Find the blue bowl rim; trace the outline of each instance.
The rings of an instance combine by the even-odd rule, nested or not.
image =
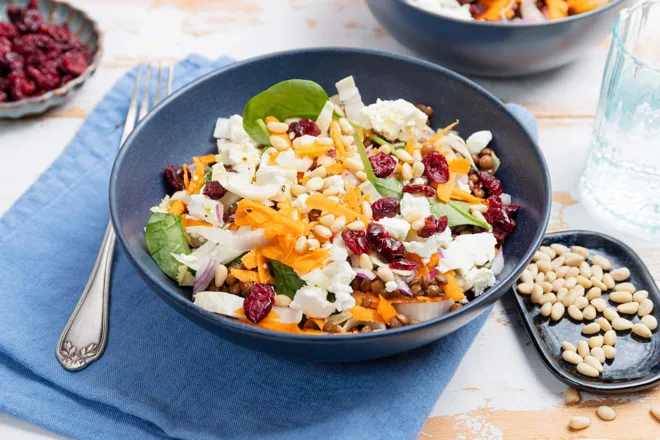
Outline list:
[[[264,55],[233,63],[208,73],[184,86],[157,105],[134,130],[118,153],[111,172],[109,188],[109,200],[111,220],[118,239],[125,251],[129,260],[141,275],[166,299],[216,326],[224,327],[234,332],[256,336],[272,340],[295,342],[313,342],[327,344],[337,344],[356,339],[364,340],[382,338],[415,331],[434,326],[442,322],[457,318],[477,307],[490,305],[506,293],[531,260],[542,241],[550,218],[551,208],[551,184],[549,171],[544,157],[538,145],[518,119],[512,114],[498,98],[472,81],[446,68],[412,57],[365,49],[334,47],[336,48],[310,48],[278,52]],[[133,252],[119,222],[118,215],[119,196],[116,190],[119,170],[131,146],[132,142],[157,114],[163,107],[210,77],[226,71],[254,63],[289,55],[322,54],[333,54],[340,55],[346,54],[373,55],[412,64],[441,73],[467,85],[474,91],[492,100],[519,128],[532,146],[541,166],[546,202],[541,223],[532,244],[521,259],[517,267],[506,277],[498,281],[489,291],[457,310],[434,319],[416,324],[380,332],[362,333],[347,335],[305,335],[274,331],[243,323],[207,311],[195,305],[170,287],[151,275],[148,268]]]
[[[496,22],[481,20],[463,20],[433,13],[407,3],[406,0],[393,0],[417,11],[426,16],[439,18],[450,22],[464,24],[470,26],[476,26],[496,28],[540,28],[574,21],[581,20],[609,9],[620,3],[627,1],[625,0],[613,0],[603,6],[581,14],[572,15],[565,18],[538,23],[516,22]],[[371,2],[367,0],[367,5]]]

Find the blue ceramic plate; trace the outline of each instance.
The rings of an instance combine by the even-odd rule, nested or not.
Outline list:
[[[550,181],[546,165],[539,149],[523,127],[496,98],[475,84],[447,70],[423,61],[371,51],[344,49],[311,49],[274,54],[238,63],[208,74],[173,94],[146,117],[129,138],[116,159],[110,182],[110,205],[112,221],[120,242],[136,269],[171,306],[188,318],[222,337],[243,345],[267,352],[300,359],[343,362],[383,357],[403,352],[432,342],[470,322],[506,292],[527,263],[540,243],[549,218],[550,206]],[[365,103],[375,102],[376,98],[390,99],[403,98],[414,103],[424,103],[435,107],[432,125],[438,127],[460,118],[460,132],[469,133],[484,129],[493,130],[494,148],[504,164],[498,174],[513,199],[522,206],[516,229],[504,246],[506,262],[495,286],[476,300],[457,311],[433,320],[393,330],[368,334],[315,336],[280,333],[247,325],[201,310],[190,301],[190,289],[179,287],[162,272],[147,253],[144,240],[144,227],[150,215],[149,208],[161,200],[165,192],[163,172],[167,165],[189,161],[192,156],[217,151],[212,135],[217,118],[239,113],[251,97],[282,80],[300,78],[316,81],[332,94],[335,82],[349,75],[354,75]]]
[[[607,5],[589,12],[559,20],[544,22],[539,24],[468,21],[437,15],[410,5],[404,0],[367,0],[367,4],[380,24],[400,42],[416,52],[449,68],[472,75],[499,77],[506,77],[533,74],[559,67],[577,59],[604,39],[609,33],[618,13],[631,0],[613,0]]]
[[[554,322],[541,316],[539,307],[531,303],[528,297],[513,292],[518,310],[539,354],[546,365],[556,377],[571,386],[589,392],[609,394],[616,394],[637,391],[652,387],[660,383],[660,340],[656,331],[651,339],[643,339],[629,332],[617,332],[616,358],[606,361],[603,372],[599,378],[587,377],[577,372],[575,366],[564,361],[561,356],[561,342],[568,341],[574,344],[587,338],[581,335],[583,324],[573,320],[566,315],[561,320]],[[650,299],[656,304],[652,314],[660,321],[660,292],[647,268],[637,254],[625,244],[607,235],[589,231],[566,231],[546,235],[542,245],[559,243],[569,246],[577,245],[592,250],[594,254],[605,256],[612,264],[613,268],[628,267],[631,273],[630,281],[640,290],[648,290]],[[616,307],[616,303],[608,302],[608,306]],[[635,317],[632,322],[639,322],[639,318]],[[631,320],[632,316],[622,315]]]

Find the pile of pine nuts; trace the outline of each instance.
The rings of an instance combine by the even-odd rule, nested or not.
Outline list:
[[[625,267],[614,269],[608,259],[600,255],[594,255],[590,258],[588,249],[578,246],[567,247],[558,243],[548,246],[541,246],[533,257],[533,261],[525,270],[520,277],[517,291],[524,295],[530,295],[531,302],[541,306],[541,315],[555,321],[560,321],[566,313],[575,321],[593,321],[582,328],[582,334],[589,338],[579,341],[576,346],[566,341],[562,343],[562,359],[577,366],[577,371],[586,376],[597,377],[603,372],[603,364],[616,356],[615,345],[618,331],[630,330],[638,336],[644,338],[651,338],[658,324],[656,319],[651,313],[655,307],[646,290],[639,290],[630,282],[626,282],[630,276],[630,270]],[[628,319],[621,317],[619,313],[626,315],[639,316],[639,322],[634,323]],[[601,296],[609,290],[609,303],[617,303],[616,308],[608,305],[607,300]]]

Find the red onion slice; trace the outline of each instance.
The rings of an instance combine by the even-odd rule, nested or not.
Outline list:
[[[401,294],[405,295],[403,296],[413,297],[413,295],[407,283],[401,278],[397,276],[396,275],[394,280]]]
[[[220,261],[213,259],[209,259],[205,266],[202,261],[202,264],[200,264],[200,270],[197,271],[193,288],[193,294],[206,289],[215,276],[215,271],[216,267],[220,265]]]
[[[224,213],[223,215],[222,205],[220,203],[216,203],[215,208],[215,215],[219,225],[223,225],[224,224],[223,217]]]
[[[436,276],[440,274],[439,270],[435,269],[432,269],[429,273],[429,277],[430,279],[434,279]]]
[[[503,271],[504,267],[504,260],[503,249],[500,249],[497,253],[494,258],[491,266],[491,270],[493,271],[494,275],[498,275]]]
[[[353,269],[356,273],[358,278],[370,280],[374,280],[377,276],[370,270],[359,268],[355,268]]]

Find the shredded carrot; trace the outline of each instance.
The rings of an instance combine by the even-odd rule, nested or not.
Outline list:
[[[438,199],[446,203],[450,201],[451,195],[454,188],[455,182],[455,178],[453,174],[450,174],[450,178],[449,178],[448,182],[442,184],[438,184],[436,190],[437,188],[437,195]]]
[[[276,164],[276,160],[279,155],[279,151],[276,151],[272,153],[269,159],[269,164]]]
[[[481,15],[476,18],[490,21],[498,21],[502,19],[502,15],[511,9],[512,4],[510,0],[492,0],[488,1],[484,1],[482,2],[487,8]]]
[[[184,228],[185,228],[193,226],[201,226],[212,227],[213,225],[207,222],[200,220],[198,220],[188,216],[183,217],[183,224]]]
[[[327,173],[333,175],[340,175],[345,169],[345,168],[344,164],[340,162],[337,162],[327,167],[326,168]]]
[[[305,147],[301,147],[293,150],[295,153],[300,156],[318,157],[323,155],[332,148],[328,145],[323,145],[313,144],[315,145]]]
[[[306,206],[312,209],[318,209],[322,211],[326,211],[332,213],[337,217],[344,216],[349,223],[357,219],[362,220],[366,226],[369,222],[366,216],[349,208],[345,207],[323,195],[319,194],[313,194],[308,197],[305,202]]]
[[[186,208],[186,206],[182,201],[178,200],[176,200],[168,210],[168,214],[169,213],[176,215],[181,215],[185,212]]]
[[[346,192],[342,197],[342,201],[345,203],[348,208],[355,212],[361,212],[360,205],[360,200],[361,191],[359,187],[353,187]]]
[[[471,194],[458,188],[454,187],[451,194],[451,199],[463,201],[468,202],[474,204],[485,204],[487,203],[485,199],[474,196]]]
[[[201,156],[199,157],[200,161],[204,164],[206,165],[216,163],[216,155],[214,154],[207,154],[209,155]]]
[[[453,271],[450,271],[443,274],[447,279],[447,283],[444,287],[445,294],[455,301],[460,301],[465,298],[463,291],[456,281]]]
[[[267,124],[271,122],[280,122],[279,119],[273,116],[267,116],[264,121],[266,125]]]
[[[189,178],[189,173],[187,164],[184,164],[183,166],[184,174],[183,172],[184,183],[184,187],[187,189],[190,183]]]
[[[454,123],[450,124],[438,132],[425,143],[429,144],[433,144],[437,141],[459,123],[459,120],[456,120]]]
[[[431,297],[422,296],[410,298],[411,297],[404,297],[402,296],[390,299],[390,302],[393,304],[419,303],[423,303],[438,302],[450,300],[445,294],[440,296],[431,298]]]
[[[353,317],[355,319],[359,321],[374,322],[382,323],[383,319],[379,313],[375,310],[367,308],[360,306],[354,306],[349,310]]]
[[[548,9],[548,17],[550,20],[554,20],[566,17],[568,16],[568,3],[564,0],[546,0],[546,5]],[[507,0],[500,0],[505,1]]]
[[[322,267],[324,263],[330,256],[329,250],[319,248],[304,254],[298,254],[293,251],[293,244],[286,249],[280,245],[271,245],[263,248],[263,254],[265,258],[278,261],[292,268],[300,274],[306,274],[317,268]]]
[[[465,158],[456,158],[448,162],[450,171],[460,174],[468,174],[470,167],[470,161]]]
[[[241,258],[241,261],[246,268],[250,270],[251,270],[257,267],[257,251],[256,249],[252,249]]]
[[[196,167],[195,174],[190,180],[187,190],[189,194],[198,194],[204,184],[204,165],[199,157],[192,157]]]
[[[269,207],[248,199],[243,199],[237,204],[236,217],[234,223],[240,226],[249,226],[253,229],[257,229],[264,228],[266,238],[272,238],[290,232],[301,236],[305,231],[305,223],[300,221],[296,221]]]
[[[567,0],[568,10],[573,14],[578,14],[590,11],[599,7],[605,4],[607,0]]]
[[[379,296],[379,301],[377,309],[378,314],[382,317],[383,321],[387,323],[394,317],[399,313],[396,310],[389,301],[380,295]]]
[[[330,127],[330,134],[333,141],[335,145],[335,149],[337,150],[337,158],[343,159],[345,155],[344,143],[341,137],[341,133],[339,124],[336,120],[332,120]]]
[[[256,260],[259,279],[260,283],[270,284],[274,283],[274,279],[271,275],[265,258],[262,252],[259,249],[256,254]]]
[[[260,282],[258,273],[254,271],[231,268],[230,273],[240,281],[245,282],[251,282],[258,283]]]
[[[406,151],[407,152],[412,155],[414,151],[414,147],[416,142],[416,139],[412,136],[411,136],[406,143],[405,149]]]

